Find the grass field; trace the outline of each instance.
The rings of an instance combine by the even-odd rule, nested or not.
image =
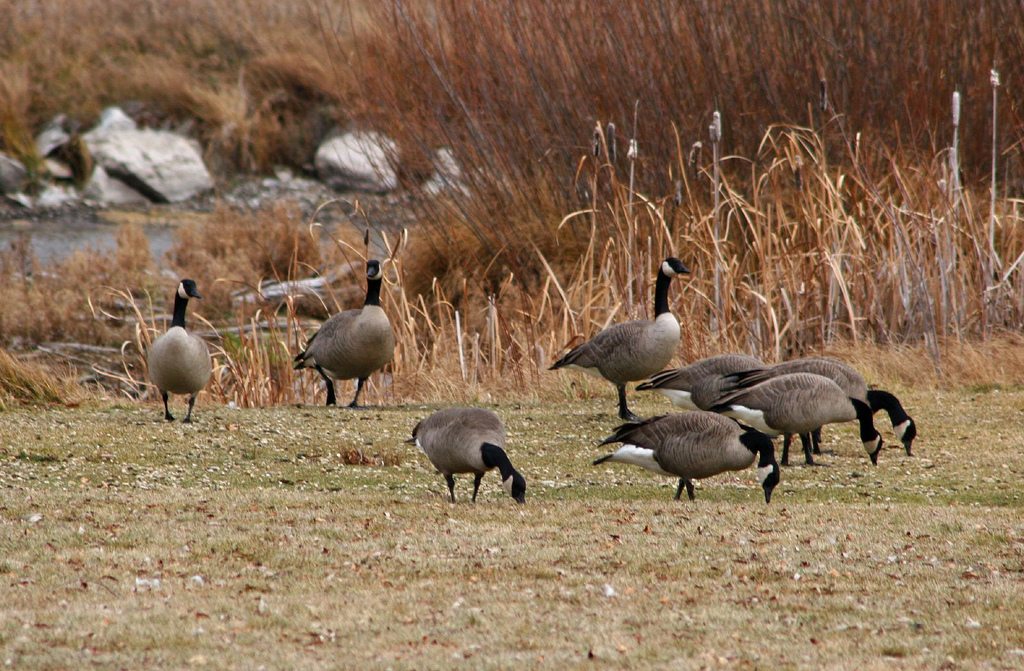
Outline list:
[[[0,661],[2,668],[449,668],[651,668],[1019,668],[1024,662],[1024,453],[1021,449],[1024,390],[897,390],[921,429],[913,458],[907,458],[879,415],[888,444],[874,468],[860,448],[853,426],[827,429],[822,467],[789,467],[768,507],[751,471],[699,483],[696,502],[673,502],[674,482],[626,466],[591,467],[598,441],[616,425],[612,395],[557,404],[509,403],[498,408],[510,430],[510,458],[528,479],[527,506],[517,506],[488,474],[476,506],[468,502],[471,478],[458,481],[459,504],[448,505],[443,480],[403,438],[432,407],[414,405],[357,412],[309,406],[239,411],[199,402],[194,425],[164,424],[157,406],[90,402],[73,409],[5,411],[0,424]],[[643,397],[634,408],[648,414],[668,409],[659,398]]]

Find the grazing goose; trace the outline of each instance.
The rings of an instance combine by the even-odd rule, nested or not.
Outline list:
[[[325,382],[327,394],[326,406],[336,405],[334,379],[358,379],[353,401],[346,407],[357,408],[359,395],[366,381],[371,374],[392,360],[395,342],[390,321],[380,305],[380,292],[383,275],[380,262],[370,259],[367,263],[367,290],[363,308],[346,310],[329,318],[309,340],[305,349],[294,358],[294,369],[313,368],[321,375]]]
[[[680,478],[674,499],[678,500],[685,485],[689,500],[695,499],[693,480],[705,478],[725,472],[742,470],[748,467],[758,458],[757,474],[763,488],[766,503],[770,503],[772,492],[780,480],[779,467],[776,462],[771,438],[760,431],[741,425],[735,421],[711,412],[697,411],[653,417],[644,421],[624,424],[618,427],[613,435],[605,439],[601,444],[624,443],[617,451],[593,461],[594,466],[608,461],[634,464],[664,475]]]
[[[807,464],[813,464],[810,445],[806,438],[811,431],[826,424],[859,420],[861,441],[873,464],[877,464],[878,455],[883,443],[873,424],[871,408],[864,401],[850,397],[831,379],[811,373],[793,373],[772,378],[751,386],[742,386],[726,393],[710,410],[723,413],[770,435],[788,433],[801,435]]]
[[[573,366],[595,376],[603,377],[617,386],[619,400],[619,418],[631,421],[640,419],[627,408],[625,388],[627,382],[644,379],[665,367],[677,349],[680,337],[680,324],[669,310],[668,291],[673,276],[690,273],[688,269],[678,258],[668,257],[660,266],[656,282],[654,304],[655,316],[654,320],[635,320],[613,325],[597,333],[594,337],[572,349],[551,366],[550,370]]]
[[[674,405],[690,410],[707,410],[720,396],[730,382],[725,376],[749,370],[761,370],[766,365],[757,358],[741,354],[721,354],[702,359],[683,367],[658,373],[645,382],[636,387],[637,391],[655,390],[670,399]]]
[[[842,388],[846,395],[867,402],[874,414],[884,409],[889,416],[894,432],[903,444],[907,455],[912,457],[912,444],[917,433],[916,426],[896,396],[884,390],[869,390],[864,377],[857,371],[846,363],[836,359],[825,357],[806,357],[780,363],[760,371],[740,372],[735,378],[744,382],[745,386],[774,377],[786,374],[801,372],[818,374],[833,380]],[[820,454],[820,427],[810,433],[814,453]],[[783,463],[786,463],[791,436],[787,434],[784,439],[783,454]]]
[[[450,494],[451,502],[455,504],[454,473],[475,473],[472,499],[474,503],[484,472],[497,467],[501,475],[503,488],[519,503],[525,503],[526,480],[512,465],[504,449],[506,434],[500,418],[492,411],[480,408],[451,408],[438,411],[418,423],[412,431],[412,438],[407,441],[423,450],[437,470],[445,477]]]
[[[183,422],[189,423],[197,395],[206,385],[211,375],[211,361],[208,347],[203,340],[187,332],[185,326],[185,315],[189,298],[201,299],[194,281],[190,279],[182,279],[176,291],[171,327],[151,344],[147,356],[147,362],[150,378],[160,391],[165,409],[165,420],[170,421],[174,419],[169,410],[169,394],[189,394],[188,410]]]

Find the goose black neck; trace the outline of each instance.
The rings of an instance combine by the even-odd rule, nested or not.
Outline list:
[[[484,463],[487,468],[498,468],[503,481],[512,476],[515,470],[502,447],[489,443],[485,442],[481,446],[481,455]]]
[[[369,279],[367,285],[367,291],[364,305],[380,305],[380,293],[382,280],[378,278],[379,279]]]
[[[185,328],[185,315],[188,302],[188,298],[184,298],[179,294],[176,293],[172,321],[171,323],[172,327],[178,326],[179,327]]]
[[[908,415],[895,395],[883,390],[869,390],[867,394],[868,403],[872,411],[885,410],[889,416],[892,423],[895,426],[909,419]]]
[[[669,312],[668,293],[672,278],[659,270],[656,281],[654,306],[655,312],[655,317],[659,316],[664,313]]]
[[[870,406],[866,403],[858,399],[850,398],[851,403],[854,405],[859,423],[861,441],[866,443],[877,439],[879,435],[874,426],[873,421],[873,414]]]
[[[770,437],[763,433],[749,427],[743,427],[747,430],[739,437],[740,442],[754,454],[758,455],[758,467],[764,467],[769,465],[775,461],[774,452],[774,445]]]

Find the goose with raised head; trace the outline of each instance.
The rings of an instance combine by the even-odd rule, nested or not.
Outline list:
[[[366,263],[367,291],[362,308],[346,310],[330,317],[308,341],[305,349],[294,357],[294,368],[314,368],[324,380],[327,394],[326,406],[336,405],[334,379],[357,379],[355,394],[348,408],[358,408],[359,395],[366,381],[372,373],[389,363],[393,356],[395,344],[394,334],[389,319],[380,304],[380,294],[383,275],[380,261],[370,260]]]
[[[407,442],[420,448],[438,471],[444,476],[449,490],[451,503],[455,503],[455,473],[474,473],[472,501],[475,502],[483,474],[496,467],[501,475],[503,489],[517,502],[525,504],[526,480],[512,465],[505,451],[506,433],[500,418],[492,411],[480,408],[451,408],[438,411],[419,422],[412,431],[412,436]]]
[[[689,500],[695,499],[693,480],[706,478],[728,471],[738,471],[748,468],[757,458],[757,474],[763,490],[766,503],[770,503],[772,493],[780,480],[779,466],[776,462],[771,438],[764,433],[718,414],[701,411],[695,411],[654,417],[643,421],[623,424],[600,444],[623,443],[616,451],[594,461],[594,465],[609,462],[633,464],[667,476],[680,478],[674,499],[679,499],[685,486]]]
[[[869,405],[860,399],[849,397],[837,383],[826,377],[810,373],[793,373],[772,378],[749,386],[743,386],[753,381],[749,378],[737,383],[738,388],[726,392],[710,409],[734,418],[772,436],[788,433],[801,435],[807,465],[814,463],[808,436],[811,431],[827,424],[858,420],[861,440],[873,464],[876,464],[883,442],[873,423],[873,415]]]
[[[635,320],[613,325],[599,332],[589,340],[575,347],[555,362],[549,369],[577,368],[589,374],[604,378],[616,386],[618,391],[619,417],[625,420],[640,419],[628,409],[626,398],[626,383],[644,379],[664,368],[675,354],[680,338],[680,324],[669,308],[668,292],[671,281],[677,275],[689,273],[689,269],[677,258],[669,257],[660,264],[655,286],[654,307],[654,320]]]
[[[188,410],[183,422],[190,423],[196,397],[210,379],[212,368],[208,347],[203,340],[187,331],[185,318],[189,298],[201,299],[194,280],[183,279],[179,282],[175,295],[171,327],[153,342],[147,351],[147,363],[150,379],[160,391],[165,411],[164,419],[171,422],[174,418],[169,409],[169,394],[188,394]]]
[[[704,358],[682,367],[657,373],[648,380],[637,386],[637,391],[654,390],[670,399],[674,405],[690,410],[707,410],[721,395],[723,391],[730,383],[725,376],[743,371],[764,369],[765,364],[758,358],[742,354],[728,353]]]
[[[887,391],[875,389],[869,389],[864,377],[854,368],[842,361],[829,357],[806,357],[791,360],[767,367],[762,370],[737,372],[736,379],[748,385],[786,374],[801,372],[817,374],[831,379],[838,384],[849,397],[856,398],[865,402],[870,406],[873,414],[884,409],[889,417],[894,432],[902,443],[908,456],[912,456],[912,444],[917,434],[916,425],[896,396]],[[820,427],[811,432],[810,436],[813,452],[820,455],[821,432]],[[788,460],[788,449],[791,442],[791,434],[784,436],[782,463],[786,464]]]

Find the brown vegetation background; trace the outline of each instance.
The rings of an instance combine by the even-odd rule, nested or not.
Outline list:
[[[1020,214],[1024,128],[1019,91],[1024,69],[1024,7],[1013,1],[884,3],[740,2],[408,2],[132,1],[0,1],[0,13],[11,19],[0,30],[0,147],[35,165],[31,137],[54,113],[66,113],[87,128],[106,104],[124,104],[144,123],[184,129],[203,141],[208,162],[222,179],[283,164],[308,170],[315,146],[335,124],[372,127],[396,137],[400,149],[393,158],[419,223],[395,249],[386,300],[401,337],[391,392],[401,397],[465,390],[532,389],[557,350],[615,320],[647,314],[655,264],[670,252],[686,260],[695,273],[672,291],[684,329],[681,358],[738,348],[776,359],[814,350],[875,344],[921,348],[940,377],[966,344],[1013,335],[1024,325],[1024,234]],[[314,393],[283,366],[309,326],[299,319],[359,302],[352,296],[311,312],[293,301],[233,304],[226,288],[327,272],[347,256],[308,235],[308,223],[282,205],[254,216],[222,209],[214,218],[222,248],[199,249],[211,236],[184,232],[168,260],[136,255],[129,229],[116,264],[102,267],[76,256],[52,273],[17,248],[4,253],[4,301],[0,335],[7,345],[65,338],[110,344],[146,342],[137,332],[161,327],[143,296],[164,302],[162,267],[225,288],[203,314],[214,325],[266,324],[268,314],[280,319],[281,332],[223,348],[224,390],[260,383],[250,402],[285,402]],[[420,190],[435,150],[449,147],[462,167],[464,189],[431,199]],[[949,100],[956,89],[963,99],[957,143],[961,174],[954,176],[948,156],[954,133]],[[723,119],[719,185],[707,128],[716,109]],[[997,125],[992,127],[992,67],[1001,72]],[[271,232],[275,249],[247,234],[252,225]],[[995,200],[990,199],[993,135],[997,162]],[[638,156],[627,156],[630,138],[637,139]],[[248,379],[234,356],[253,366]]]

